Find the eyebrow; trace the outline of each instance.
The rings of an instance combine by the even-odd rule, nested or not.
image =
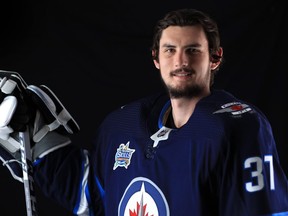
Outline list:
[[[189,44],[183,47],[186,48],[197,48],[203,46],[201,44],[197,43],[192,43],[194,44]],[[163,47],[169,48],[173,48],[177,46],[168,43],[164,43],[162,46]]]

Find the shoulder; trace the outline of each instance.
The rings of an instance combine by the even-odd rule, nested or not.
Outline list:
[[[159,92],[152,95],[147,96],[131,102],[124,105],[119,108],[122,110],[129,110],[129,111],[137,109],[137,108],[142,110],[147,109],[149,110],[159,106],[161,106],[166,103],[169,98],[166,92]]]
[[[270,123],[265,115],[258,107],[251,103],[240,99],[228,92],[223,90],[215,90],[211,95],[211,99],[207,98],[207,103],[211,105],[213,104],[213,115],[223,118],[227,120],[231,123],[239,126],[241,125],[248,129],[252,127],[256,129],[256,128],[260,128],[264,127],[266,128],[270,128]]]
[[[159,92],[152,95],[149,95],[145,97],[135,100],[123,105],[112,112],[108,115],[116,115],[120,114],[122,115],[126,113],[132,114],[133,113],[140,113],[151,112],[151,110],[152,110],[159,107],[162,109],[163,104],[165,104],[169,99],[168,95],[164,92]]]
[[[163,92],[160,92],[141,98],[128,103],[116,109],[107,115],[105,119],[104,120],[105,123],[118,122],[131,122],[144,121],[148,119],[152,114],[159,113],[164,105],[169,99],[167,93]]]
[[[205,103],[212,105],[214,114],[218,114],[222,113],[224,114],[228,114],[235,117],[246,113],[259,115],[262,117],[266,118],[262,111],[252,103],[245,101],[236,97],[232,94],[226,91],[222,90],[213,90],[211,95],[204,100],[202,101]]]

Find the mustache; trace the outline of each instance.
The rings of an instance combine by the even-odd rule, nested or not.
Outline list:
[[[176,74],[186,72],[187,73],[191,73],[192,74],[196,72],[192,69],[185,67],[181,67],[183,68],[179,68],[174,70],[169,73],[172,74]]]

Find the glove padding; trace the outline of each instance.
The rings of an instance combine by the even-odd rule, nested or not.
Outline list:
[[[29,100],[24,101],[24,95],[20,92],[24,90],[25,83],[21,81],[21,79],[13,73],[9,73],[0,71],[0,101],[1,99],[0,108],[0,159],[3,163],[3,165],[7,167],[13,177],[17,180],[23,182],[22,177],[21,155],[20,151],[19,132],[25,131],[26,126],[29,122],[29,114],[34,112],[28,112],[28,105],[26,104]],[[14,131],[18,131],[17,133]]]
[[[0,95],[0,99],[3,98],[3,101],[0,106],[0,116],[5,115],[5,123],[2,124],[9,129],[1,131],[1,122],[0,125],[0,158],[3,163],[9,170],[15,179],[23,182],[22,177],[21,158],[19,136],[19,132],[20,132],[28,128],[29,134],[30,132],[32,161],[34,162],[38,159],[70,143],[70,139],[68,135],[78,132],[80,129],[78,125],[53,92],[48,87],[43,85],[39,86],[31,85],[28,86],[18,73],[4,71],[0,71],[0,81],[10,80],[6,77],[13,75],[13,80],[16,81],[16,85],[8,91],[6,91]],[[1,106],[6,104],[8,99],[12,96],[17,99],[17,106],[12,109],[1,109]],[[1,79],[1,73],[7,76]]]
[[[14,179],[18,180],[18,181],[22,182],[22,169],[19,163],[21,160],[21,156],[19,150],[20,146],[19,141],[12,136],[10,136],[14,129],[8,125],[13,117],[17,108],[17,99],[12,93],[16,87],[16,82],[6,77],[0,79],[0,100],[2,101],[0,105],[0,159],[4,166],[8,163],[7,167]],[[21,127],[21,121],[15,121],[19,123],[14,125],[17,129],[21,130],[23,123]],[[26,122],[25,121],[24,126]]]
[[[59,132],[72,134],[77,132],[80,130],[79,126],[54,93],[47,86],[43,85],[38,86],[32,85],[27,86],[27,90],[32,100],[37,106],[44,118],[45,125],[41,127],[38,125],[34,125],[34,129],[35,133],[34,132],[33,138],[34,142],[38,142],[50,131],[57,129]]]

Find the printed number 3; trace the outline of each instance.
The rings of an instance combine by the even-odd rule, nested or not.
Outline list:
[[[246,159],[244,165],[245,168],[251,168],[252,164],[255,164],[256,166],[256,170],[251,171],[251,176],[255,181],[246,183],[246,187],[247,191],[252,192],[258,191],[264,188],[264,178],[262,173],[263,169],[263,162],[261,158],[259,157],[253,157]],[[264,164],[266,161],[269,165],[270,177],[270,190],[274,190],[275,189],[274,176],[273,161],[273,157],[269,155],[264,157]]]

